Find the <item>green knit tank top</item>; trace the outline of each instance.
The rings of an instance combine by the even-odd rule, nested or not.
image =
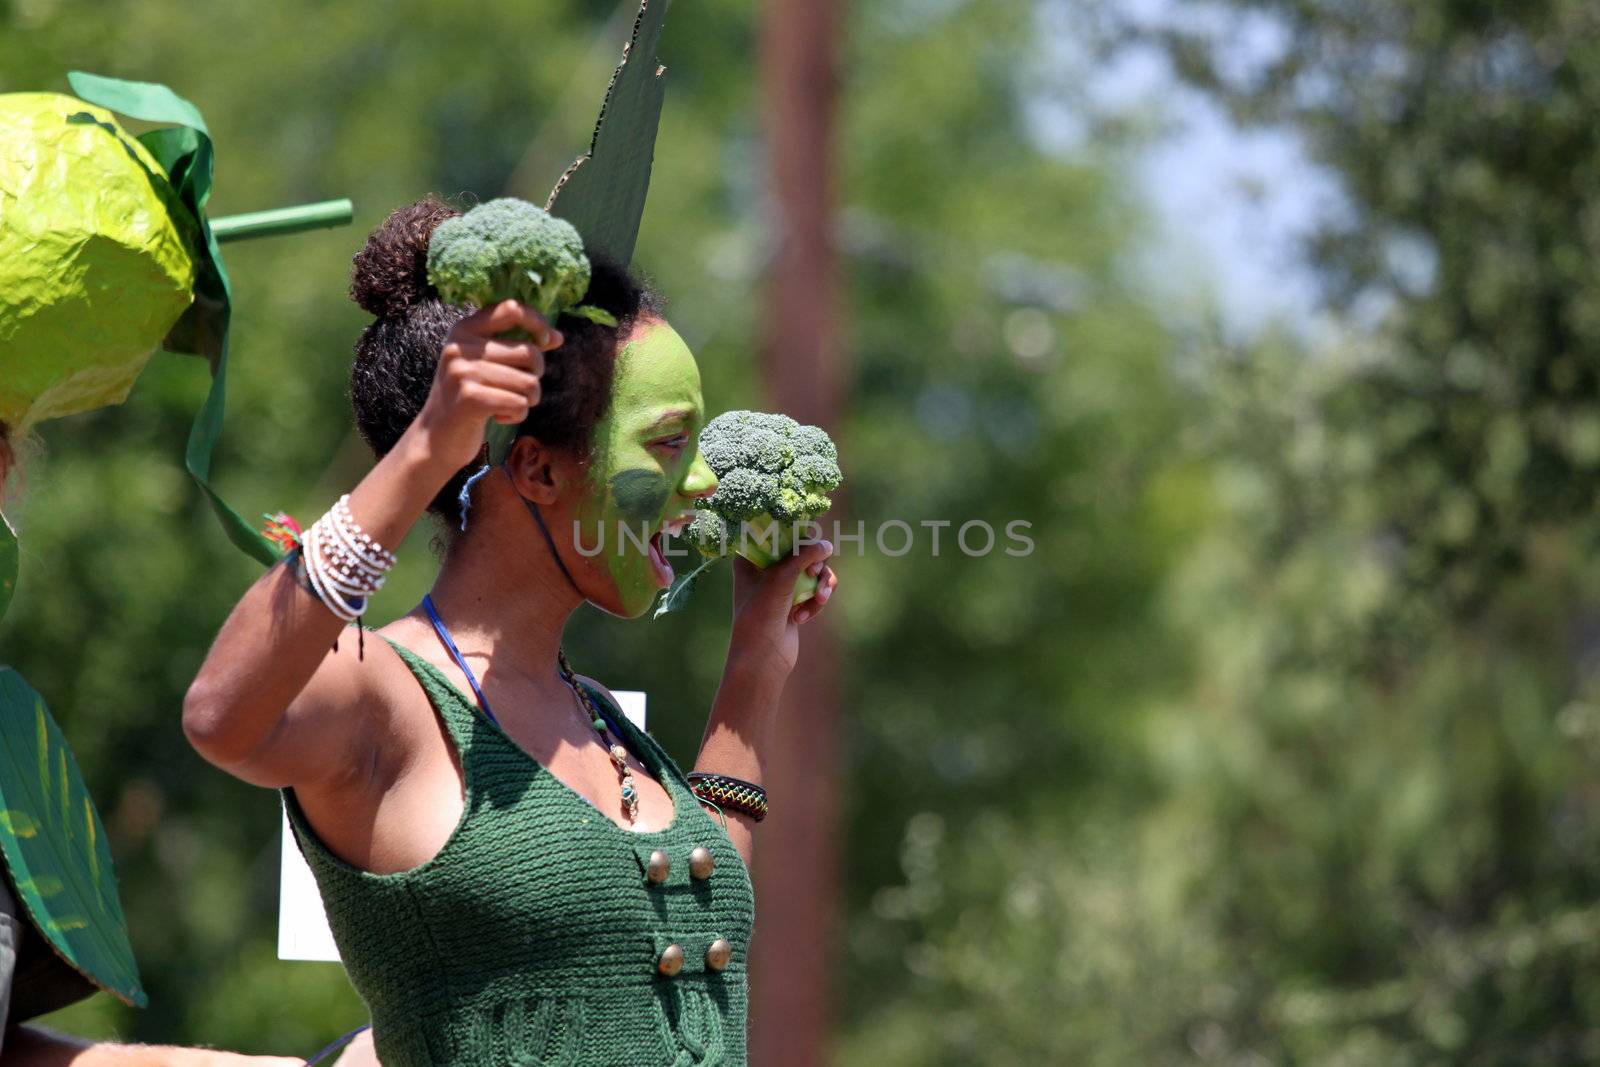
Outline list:
[[[477,710],[434,665],[394,645],[427,694],[459,755],[465,786],[465,811],[438,855],[405,873],[373,874],[343,862],[322,845],[288,790],[283,798],[303,852],[318,884],[349,979],[370,1009],[376,1050],[384,1067],[482,1067],[501,1064],[576,1067],[741,1067],[746,1064],[747,951],[755,911],[747,869],[723,828],[695,799],[681,771],[653,739],[614,713],[624,741],[668,791],[676,811],[667,829],[644,833],[625,831],[541,765]],[[708,848],[714,861],[708,876],[702,859],[691,872],[691,852]],[[667,876],[652,880],[652,853],[664,854]],[[731,956],[719,971],[718,940],[731,943]],[[659,878],[662,856],[654,856],[654,875]]]

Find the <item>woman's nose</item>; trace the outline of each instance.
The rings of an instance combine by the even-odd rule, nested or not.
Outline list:
[[[717,490],[718,478],[701,455],[697,453],[681,485],[681,493],[688,499],[700,499],[708,497]]]

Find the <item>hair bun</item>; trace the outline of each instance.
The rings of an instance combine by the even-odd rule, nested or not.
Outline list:
[[[435,196],[431,195],[394,212],[370,234],[364,247],[354,256],[350,296],[357,304],[380,320],[399,317],[415,305],[429,299],[437,299],[437,293],[428,281],[426,263],[428,245],[434,228],[443,220],[462,214]]]

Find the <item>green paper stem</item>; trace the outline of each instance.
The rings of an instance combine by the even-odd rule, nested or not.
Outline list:
[[[265,236],[275,236],[347,225],[353,218],[353,203],[348,199],[338,199],[277,209],[228,216],[210,220],[212,233],[219,244]]]

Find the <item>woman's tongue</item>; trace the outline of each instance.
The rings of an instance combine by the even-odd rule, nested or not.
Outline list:
[[[658,531],[649,540],[649,556],[659,582],[663,587],[670,586],[674,577],[674,571],[671,565],[666,559],[662,551],[662,533]]]

